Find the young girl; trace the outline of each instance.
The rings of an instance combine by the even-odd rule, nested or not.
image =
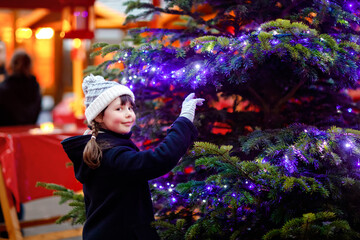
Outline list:
[[[86,107],[85,114],[87,120],[91,127],[91,133],[66,139],[62,143],[64,149],[74,166],[75,176],[83,185],[87,219],[83,229],[83,240],[117,239],[130,240],[148,240],[159,239],[155,229],[150,226],[154,220],[152,203],[148,184],[148,180],[159,177],[170,171],[184,154],[197,136],[197,131],[192,122],[194,118],[196,105],[202,105],[204,99],[194,98],[193,92],[184,100],[180,115],[170,128],[163,142],[153,150],[140,151],[130,139],[131,135],[131,128],[135,122],[136,117],[133,109],[135,98],[133,92],[125,86],[115,82],[105,80],[100,76],[90,75],[84,79],[83,86]]]

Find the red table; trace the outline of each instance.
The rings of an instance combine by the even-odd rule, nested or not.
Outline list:
[[[0,127],[0,160],[3,170],[4,179],[7,187],[14,196],[18,207],[20,202],[24,203],[28,201],[53,195],[51,191],[44,188],[35,186],[38,181],[49,183],[53,183],[65,186],[67,188],[77,191],[82,189],[82,185],[75,179],[72,166],[68,167],[65,165],[70,162],[60,143],[64,139],[71,136],[80,135],[84,132],[84,128],[71,131],[66,131],[58,129],[50,133],[41,132],[36,126],[18,126],[14,127]]]

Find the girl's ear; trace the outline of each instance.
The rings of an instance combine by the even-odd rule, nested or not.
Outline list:
[[[94,120],[99,123],[102,123],[103,121],[103,115],[101,114],[99,114]]]

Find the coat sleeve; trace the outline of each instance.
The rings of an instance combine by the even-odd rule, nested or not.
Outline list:
[[[142,151],[138,152],[129,147],[116,147],[106,152],[103,159],[106,159],[106,165],[110,168],[110,172],[117,174],[121,174],[122,177],[132,177],[150,180],[162,176],[171,170],[178,162],[193,142],[197,135],[197,131],[192,122],[183,117],[179,117],[172,125],[168,131],[167,135],[164,139],[155,149]]]

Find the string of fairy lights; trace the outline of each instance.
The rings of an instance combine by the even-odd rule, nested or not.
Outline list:
[[[305,146],[298,146],[295,144],[288,146],[286,150],[276,150],[270,153],[266,156],[260,155],[257,160],[258,163],[263,165],[272,164],[282,168],[282,173],[288,176],[296,175],[301,169],[301,165],[313,165],[313,172],[321,171],[325,168],[335,166],[341,168],[353,168],[360,172],[360,151],[359,147],[360,141],[360,137],[352,133],[336,129],[325,131],[310,127],[305,129],[299,136],[311,138],[312,140]],[[223,204],[231,204],[229,198],[239,199],[244,196],[244,191],[249,191],[255,194],[260,194],[266,188],[269,183],[252,181],[251,179],[241,178],[234,180],[238,183],[236,184],[230,180],[219,185],[213,182],[200,184],[185,194],[180,193],[177,188],[178,181],[172,181],[167,177],[162,177],[152,181],[152,187],[158,191],[164,191],[168,197],[169,204],[180,205],[184,202],[203,205],[204,204],[209,208],[215,205]],[[257,174],[267,174],[266,167]],[[333,150],[339,155],[339,158],[334,157]],[[312,150],[310,146],[313,146],[317,151]],[[201,168],[205,166],[197,166]],[[320,182],[317,183],[321,186]]]
[[[231,38],[225,37],[205,37],[193,40],[191,45],[181,48],[170,46],[148,45],[125,50],[116,55],[115,62],[125,64],[125,69],[121,73],[120,81],[132,89],[136,88],[137,84],[155,87],[159,87],[163,84],[187,85],[195,89],[207,84],[211,84],[221,87],[222,81],[227,80],[232,72],[237,71],[243,77],[241,81],[246,81],[246,75],[253,71],[252,66],[255,62],[261,62],[264,57],[271,55],[277,55],[309,68],[315,68],[323,73],[332,71],[329,65],[338,58],[348,62],[348,68],[341,69],[340,73],[331,73],[336,84],[342,87],[356,87],[359,79],[359,63],[360,41],[358,37],[335,34],[330,35],[320,34],[307,26],[293,25],[283,25],[280,21],[279,25],[267,23],[252,32]],[[258,158],[260,164],[273,164],[280,167],[285,175],[290,176],[298,171],[301,164],[313,165],[314,172],[324,166],[320,161],[328,161],[329,165],[342,166],[348,164],[353,168],[360,169],[360,152],[359,148],[360,140],[350,133],[337,133],[335,138],[329,133],[314,129],[305,129],[303,133],[308,134],[309,138],[317,139],[316,144],[318,156],[313,156],[297,146],[293,145],[288,147],[286,151],[273,152],[271,156],[262,156]],[[233,182],[225,182],[221,184],[203,184],[182,195],[177,189],[177,182],[162,178],[152,181],[152,187],[158,191],[164,191],[169,197],[169,204],[180,204],[184,202],[195,202],[208,205],[210,209],[212,204],[223,204],[227,197],[238,198],[243,197],[243,191],[260,192],[266,187],[266,183],[261,184],[248,179],[241,179],[240,183],[235,188]],[[350,13],[355,13],[352,20],[360,28],[359,22],[355,15],[359,14],[360,2],[348,1],[345,6]],[[330,154],[336,144],[343,157],[339,160]],[[344,110],[350,113],[354,111],[350,107]],[[183,56],[178,57],[180,50],[184,51]],[[336,111],[342,111],[339,105]],[[265,169],[260,174],[267,174]],[[328,0],[324,2],[330,4]]]

